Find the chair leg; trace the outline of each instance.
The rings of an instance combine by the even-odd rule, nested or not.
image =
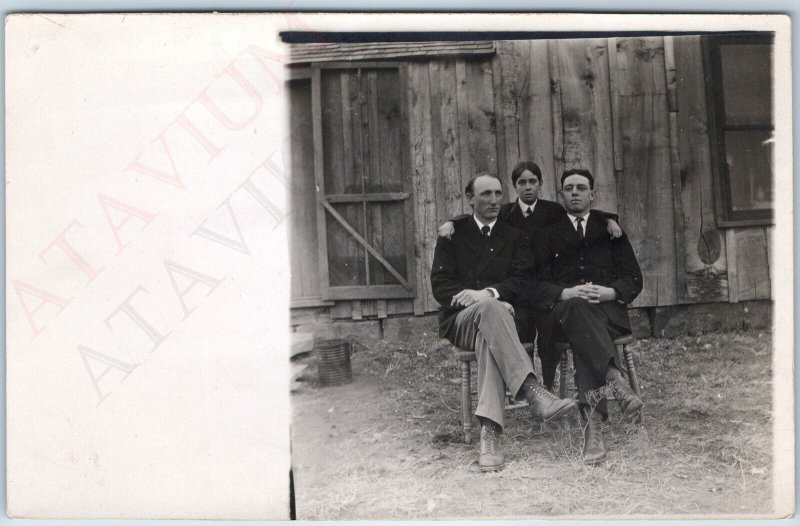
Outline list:
[[[461,403],[462,407],[461,416],[465,443],[470,444],[471,442],[472,415],[471,406],[471,386],[470,361],[461,361],[461,384],[462,398]]]
[[[568,380],[568,376],[567,369],[568,371],[569,361],[567,350],[563,350],[561,354],[559,368],[559,394],[562,399],[567,397],[568,393],[567,384]]]

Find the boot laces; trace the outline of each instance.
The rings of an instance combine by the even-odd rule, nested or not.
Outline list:
[[[629,387],[624,383],[623,377],[616,377],[610,382],[610,386],[613,396],[618,400],[622,400],[627,398],[631,396],[631,391]]]
[[[481,430],[481,454],[486,454],[495,455],[497,446],[498,437],[495,429],[488,426],[483,426]]]
[[[547,401],[557,401],[561,400],[540,384],[536,384],[531,388],[531,392],[533,393],[538,397]]]

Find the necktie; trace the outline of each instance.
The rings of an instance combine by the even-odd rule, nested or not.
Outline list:
[[[578,236],[581,241],[583,241],[585,236],[584,233],[584,229],[582,225],[583,219],[584,218],[579,217],[577,219],[576,217],[577,230]]]
[[[484,237],[488,237],[490,232],[490,230],[489,226],[484,225],[481,229],[481,232]]]
[[[526,217],[526,218],[532,214],[531,208],[529,207],[525,209],[524,213],[524,217]]]

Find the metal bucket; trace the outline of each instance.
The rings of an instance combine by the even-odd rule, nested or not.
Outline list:
[[[320,341],[316,346],[316,350],[318,359],[318,369],[320,381],[323,386],[332,385],[339,385],[346,384],[352,381],[352,373],[350,357],[351,353],[351,345],[348,341],[341,339]]]

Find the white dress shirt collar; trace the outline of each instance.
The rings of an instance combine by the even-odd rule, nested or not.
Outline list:
[[[533,204],[529,205],[528,205],[524,203],[518,198],[517,199],[517,203],[521,211],[522,211],[523,215],[525,215],[526,210],[530,209],[530,212],[533,213],[535,207],[538,202],[538,197],[537,199]]]
[[[489,235],[491,235],[491,231],[492,231],[497,221],[496,217],[492,222],[485,225],[474,215],[473,214],[473,218],[478,227],[480,231],[484,226],[488,226],[490,230],[489,231]]]
[[[583,224],[584,232],[585,232],[588,219],[588,218],[590,211],[587,211],[586,213],[580,216],[574,215],[572,213],[568,213],[568,217],[572,223],[573,227],[577,232],[577,218],[580,217],[583,219]]]

